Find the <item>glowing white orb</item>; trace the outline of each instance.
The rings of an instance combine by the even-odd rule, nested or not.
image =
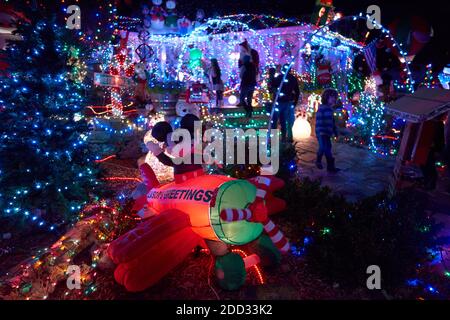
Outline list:
[[[74,116],[74,121],[77,122],[83,119],[84,116],[80,113],[75,113]]]
[[[230,105],[235,105],[237,102],[237,97],[235,95],[231,95],[230,97],[229,95],[228,102]]]
[[[310,137],[311,133],[311,126],[309,122],[304,118],[300,117],[295,120],[295,121],[292,128],[293,137],[294,141],[299,141],[306,138]]]
[[[233,52],[231,53],[230,54],[230,59],[233,60],[239,60],[240,54],[239,52]]]
[[[340,12],[337,12],[334,17],[333,20],[338,20],[342,18],[343,16],[344,15]]]

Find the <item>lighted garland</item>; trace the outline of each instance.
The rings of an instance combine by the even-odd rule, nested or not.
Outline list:
[[[267,29],[268,28],[276,28],[280,27],[284,24],[303,25],[306,24],[301,22],[297,19],[293,18],[285,18],[262,14],[236,14],[232,15],[227,15],[222,18],[224,18],[244,22],[248,25],[250,25],[255,21],[263,25],[263,28]]]
[[[192,46],[196,48],[200,45],[202,39],[208,39],[218,37],[226,37],[226,33],[235,32],[240,32],[238,33],[246,32],[255,33],[247,24],[230,19],[215,18],[213,19],[209,19],[203,24],[190,33],[187,37],[183,38],[183,44],[182,44],[176,68],[176,73],[178,74],[183,71],[183,66],[185,66],[183,59],[188,51],[189,47]],[[238,72],[231,70],[227,87],[232,87],[239,82],[238,76]],[[228,45],[233,42],[236,44],[239,40],[236,35],[236,39],[230,39],[230,41],[224,42]],[[212,57],[216,56],[217,52],[209,54]],[[234,56],[228,56],[228,59],[237,59]],[[228,52],[221,47],[220,52]],[[236,60],[234,64],[237,69],[237,60]],[[205,51],[206,47],[202,50]],[[204,42],[203,45],[207,45]]]
[[[259,48],[263,50],[267,65],[273,64],[275,57],[271,56],[270,43],[280,35],[268,35],[264,37],[259,36],[255,37],[256,33],[246,23],[235,20],[224,18],[215,18],[208,20],[202,25],[195,28],[194,31],[187,35],[181,36],[174,34],[149,34],[146,40],[134,36],[130,38],[130,46],[133,48],[138,48],[144,44],[150,46],[155,53],[150,59],[145,61],[149,70],[153,70],[157,73],[162,73],[158,76],[165,81],[166,73],[169,73],[169,79],[173,78],[187,82],[199,80],[203,80],[203,65],[193,71],[188,65],[186,61],[186,57],[190,50],[200,49],[203,53],[203,58],[210,58],[215,57],[222,61],[227,61],[229,66],[236,66],[231,70],[222,70],[227,80],[225,84],[226,87],[225,94],[231,93],[235,91],[239,84],[239,79],[237,70],[237,66],[238,53],[223,48],[218,49],[210,48],[207,44],[211,39],[222,40],[224,45],[229,46],[233,46],[241,41],[243,37],[248,38],[250,42],[257,43]],[[174,49],[174,54],[177,58],[175,64],[175,68],[171,68],[168,53],[164,65],[165,71],[157,56],[163,56],[163,51],[170,51]],[[149,81],[150,86],[154,81]],[[234,36],[229,34],[234,32]]]
[[[96,283],[98,267],[111,268],[106,251],[109,242],[137,225],[140,218],[131,211],[132,201],[127,201],[122,204],[116,201],[100,200],[84,207],[79,214],[79,221],[73,224],[71,229],[50,247],[38,250],[36,254],[22,264],[10,274],[7,274],[7,279],[3,281],[3,285],[12,289],[8,295],[8,299],[36,300],[46,300],[57,288],[62,281],[65,286],[69,276],[68,271],[69,266],[75,265],[73,259],[84,250],[91,247],[91,264],[77,264],[80,268],[80,279],[83,290],[74,290],[66,289],[62,298],[73,299],[87,299],[92,293],[96,291],[99,284]]]

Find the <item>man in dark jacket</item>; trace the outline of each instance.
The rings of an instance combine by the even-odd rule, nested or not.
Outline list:
[[[252,100],[254,91],[255,91],[257,72],[255,65],[251,61],[251,56],[244,56],[244,62],[241,68],[240,73],[241,78],[240,95],[240,101],[239,106],[242,106],[246,109],[247,117],[251,117],[253,109],[252,104]]]
[[[300,96],[299,84],[297,78],[293,76],[288,65],[284,65],[283,68],[282,73],[275,78],[273,82],[273,87],[277,90],[281,84],[282,86],[277,100],[275,103],[275,109],[273,113],[272,121],[271,125],[272,129],[276,129],[278,125],[278,120],[280,120],[281,130],[281,138],[283,142],[291,142],[293,137],[292,132],[292,128],[294,121],[294,109],[299,100]],[[288,72],[283,83],[282,84],[284,72]]]

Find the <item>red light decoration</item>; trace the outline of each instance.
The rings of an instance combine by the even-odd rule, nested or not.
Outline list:
[[[108,156],[102,159],[95,160],[95,163],[101,163],[107,161],[111,159],[116,158],[116,155],[112,155]]]
[[[391,140],[398,140],[398,137],[385,135],[375,135],[374,138],[388,139]]]
[[[257,265],[252,266],[252,268],[254,268],[259,284],[264,284],[265,282],[262,272],[259,266]],[[231,251],[238,254],[244,259],[244,258],[248,257],[248,255],[244,250],[236,248],[233,248]],[[203,248],[199,250],[201,251],[199,252],[210,255],[210,253],[209,249],[205,248]],[[191,251],[195,253],[195,249]]]
[[[127,56],[125,53],[127,49],[123,46],[118,54],[114,55],[114,56],[109,66],[109,72],[111,75],[121,77],[119,76],[132,77],[134,74],[134,64],[130,63],[127,64]],[[123,113],[123,106],[121,96],[121,87],[113,87],[111,90],[111,99],[112,111],[113,115],[117,116],[121,116]],[[117,81],[120,79],[116,79]]]
[[[255,265],[251,267],[255,270],[257,277],[258,280],[261,285],[265,283],[262,273],[258,265]],[[239,254],[242,258],[246,258],[248,255],[244,250],[235,248],[231,250],[234,254],[235,253]]]
[[[139,178],[133,177],[107,177],[102,179],[102,180],[107,181],[128,181],[141,182],[143,181]]]
[[[102,116],[112,114],[112,104],[109,104],[105,106],[87,106],[86,109],[87,109],[95,116]],[[130,109],[128,110],[123,110],[123,114],[126,115],[136,114],[138,110],[136,109]],[[129,105],[124,106],[124,108],[132,107],[132,103],[127,104]],[[96,109],[105,110],[103,111],[97,111]]]

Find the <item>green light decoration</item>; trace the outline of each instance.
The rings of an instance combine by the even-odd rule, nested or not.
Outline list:
[[[364,77],[355,72],[351,72],[351,73],[347,75],[347,79],[348,91],[349,95],[350,95],[356,92],[362,92],[364,89]]]
[[[31,283],[27,283],[25,284],[21,287],[21,291],[24,295],[25,294],[29,293],[32,287],[32,284]]]
[[[361,146],[368,146],[371,151],[385,156],[390,155],[395,155],[398,151],[399,134],[401,130],[395,130],[392,125],[388,125],[388,117],[386,114],[385,104],[377,96],[375,84],[373,78],[366,81],[365,91],[360,94],[360,102],[354,105],[349,119],[347,125],[353,132],[353,137],[345,137],[345,141],[354,144]]]
[[[194,70],[201,67],[201,63],[202,55],[203,55],[201,50],[197,48],[194,48],[189,51],[190,62],[189,60],[189,67],[193,70]]]

